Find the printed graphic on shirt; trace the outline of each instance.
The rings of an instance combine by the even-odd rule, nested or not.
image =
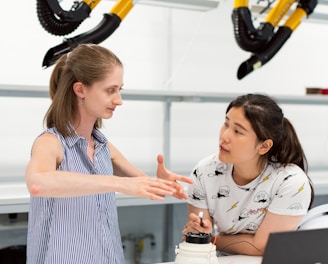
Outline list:
[[[255,195],[254,200],[257,203],[268,203],[270,202],[270,198],[269,194],[265,191],[261,191],[259,192]]]
[[[191,199],[196,200],[205,200],[205,196],[203,195],[202,194],[200,190],[198,189],[194,189],[192,195],[190,197]]]
[[[212,198],[214,199],[218,198],[219,199],[225,197],[229,197],[230,191],[230,190],[229,186],[221,186],[223,187],[219,187],[219,189],[216,195],[213,195]]]
[[[232,177],[233,165],[220,162],[217,155],[210,155],[199,162],[192,172],[192,176],[194,183],[189,186],[188,193],[190,204],[196,207],[207,209],[213,219],[213,222],[217,227],[218,232],[234,234],[239,233],[255,233],[268,211],[275,214],[296,215],[305,215],[311,196],[311,191],[306,174],[297,165],[291,164],[287,166],[269,162],[265,168],[259,176],[247,185],[241,186],[236,184]]]

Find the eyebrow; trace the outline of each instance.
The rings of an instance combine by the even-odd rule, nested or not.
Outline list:
[[[122,89],[123,85],[122,86],[114,84],[113,85],[109,85],[109,86],[105,88],[107,89]]]
[[[238,126],[238,127],[247,132],[249,131],[241,124],[237,122],[234,122],[234,125]],[[229,121],[230,121],[229,117],[227,116],[224,118]]]

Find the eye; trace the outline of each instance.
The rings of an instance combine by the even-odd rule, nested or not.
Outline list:
[[[236,134],[240,135],[244,135],[244,132],[241,130],[236,128],[234,131]]]
[[[243,134],[240,130],[236,129],[235,132],[237,134]]]
[[[112,94],[119,93],[121,92],[121,88],[109,88],[107,91],[108,94]]]

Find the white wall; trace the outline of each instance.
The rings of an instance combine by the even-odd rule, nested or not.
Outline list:
[[[240,50],[234,40],[231,17],[233,1],[221,1],[218,9],[207,12],[186,11],[139,5],[134,7],[115,33],[101,44],[113,50],[122,60],[125,65],[125,89],[165,89],[189,91],[206,91],[243,93],[250,92],[264,92],[274,95],[286,94],[291,95],[304,95],[306,87],[325,87],[328,83],[326,61],[328,61],[328,24],[302,23],[275,57],[266,65],[239,81],[236,77],[237,69],[242,62],[249,58],[250,54]],[[6,9],[0,17],[1,31],[0,53],[0,84],[35,85],[47,85],[52,68],[42,69],[41,64],[46,51],[50,48],[62,43],[63,38],[51,35],[43,30],[37,19],[36,12],[36,1],[27,0],[23,1],[6,1]],[[105,122],[104,131],[111,141],[121,149],[132,162],[147,172],[154,172],[156,165],[156,154],[163,151],[162,130],[162,104],[157,102],[142,102],[126,101],[111,120]],[[216,151],[218,130],[223,120],[225,104],[180,103],[172,105],[172,138],[171,169],[181,171],[189,172],[197,160],[208,154]],[[28,160],[31,145],[36,135],[42,131],[42,118],[49,104],[49,99],[18,98],[2,97],[0,101],[0,177],[23,177],[25,164]],[[311,165],[326,165],[328,154],[328,120],[328,106],[286,106],[284,111],[294,124],[298,132]],[[102,14],[111,9],[114,1],[102,1],[93,12],[89,21],[84,22],[79,29],[67,37],[73,37],[96,26],[102,18]],[[129,232],[130,223],[122,220],[121,224],[124,232]],[[179,227],[183,225],[181,219],[176,219]]]
[[[274,58],[261,68],[239,81],[236,77],[237,69],[242,62],[249,58],[250,54],[243,51],[238,47],[234,39],[231,18],[233,1],[222,1],[217,9],[206,12],[202,12],[162,8],[143,5],[136,5],[125,18],[116,32],[101,44],[113,50],[121,58],[125,65],[125,89],[166,89],[192,91],[209,91],[242,93],[251,92],[266,92],[273,95],[284,94],[298,95],[305,93],[305,88],[309,86],[325,87],[327,82],[325,63],[327,59],[328,25],[303,22]],[[7,26],[1,28],[2,38],[0,45],[1,70],[0,84],[39,85],[47,85],[52,68],[42,69],[41,64],[46,51],[50,48],[62,43],[64,37],[52,36],[42,28],[36,16],[36,1],[28,0],[19,3],[12,1],[6,2],[6,9],[13,12],[4,12],[0,18],[0,23]],[[156,154],[162,151],[162,107],[160,103],[126,101],[116,113],[114,118],[106,123],[106,133],[130,159],[147,170],[153,170]],[[185,171],[201,156],[209,152],[216,151],[216,141],[218,129],[221,124],[225,105],[209,104],[201,104],[179,105],[175,104],[172,111],[174,125],[172,135],[173,163],[180,170],[183,166]],[[45,99],[0,98],[1,117],[2,129],[1,145],[6,146],[0,151],[2,157],[1,166],[11,167],[11,164],[25,164],[28,158],[31,142],[42,128],[42,119],[49,102]],[[304,120],[301,110],[308,114],[308,109],[293,107],[285,113],[295,122],[300,132],[309,155],[321,160],[327,153],[327,145],[317,149],[313,142],[326,142],[327,129],[316,129],[316,136],[310,137],[308,125],[303,126]],[[102,15],[111,9],[114,1],[102,1],[91,14],[91,18],[84,22],[79,29],[66,37],[73,37],[94,27],[102,20]],[[325,124],[325,108],[319,107],[319,111],[314,110],[313,114]],[[13,136],[19,148],[8,146]],[[183,152],[184,148],[190,149],[194,144],[195,150]],[[186,118],[192,117],[191,122]],[[138,153],[142,148],[143,154]]]
[[[265,91],[273,93],[303,94],[305,86],[324,86],[327,81],[325,75],[326,71],[323,66],[328,57],[327,50],[328,28],[327,24],[302,23],[282,49],[267,65],[246,77],[241,81],[236,80],[236,72],[240,63],[249,58],[249,53],[244,52],[236,45],[233,34],[231,16],[233,1],[221,1],[218,8],[207,12],[188,11],[175,9],[171,13],[169,9],[142,5],[136,5],[125,18],[116,32],[101,44],[117,53],[126,65],[126,88],[133,89],[160,89],[167,88],[170,83],[173,89],[215,91],[233,91],[237,92],[252,91]],[[36,1],[27,0],[22,2],[10,1],[6,4],[6,10],[0,18],[2,40],[0,46],[1,67],[0,84],[19,84],[46,85],[52,68],[44,70],[41,67],[43,57],[49,48],[62,43],[63,37],[54,36],[45,31],[39,23],[36,14]],[[66,37],[72,37],[95,27],[102,18],[102,14],[108,12],[113,5],[113,1],[102,1],[91,14],[91,18],[81,24],[81,28]],[[171,41],[172,43],[172,55],[168,54]],[[172,59],[172,65],[166,64]],[[168,71],[172,66],[172,74]]]

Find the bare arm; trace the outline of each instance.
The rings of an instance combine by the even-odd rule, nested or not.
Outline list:
[[[216,239],[217,250],[233,254],[252,255],[256,256],[259,255],[263,255],[266,244],[270,233],[274,232],[289,231],[296,229],[303,217],[304,216],[293,216],[279,215],[268,212],[267,213],[263,221],[259,227],[255,235],[251,234],[219,235]],[[183,231],[183,234],[187,232],[199,232],[210,233],[212,229],[212,220],[207,210],[198,208],[188,205],[189,219]],[[200,226],[198,214],[202,210],[204,214],[203,218],[204,226]]]
[[[236,254],[253,255],[263,255],[270,233],[274,232],[278,232],[295,230],[300,222],[304,216],[291,216],[274,214],[268,211],[265,216],[263,221],[254,235],[248,234],[226,235],[219,235],[217,239],[217,249],[222,251]]]
[[[158,155],[157,160],[158,164],[157,169],[157,177],[160,179],[168,180],[172,182],[172,187],[175,189],[174,196],[179,199],[187,199],[187,196],[184,191],[184,186],[177,182],[180,181],[189,184],[192,183],[192,179],[188,177],[181,175],[177,174],[166,169],[164,162],[164,158],[162,155]],[[110,149],[114,170],[114,175],[120,175],[132,177],[147,176],[141,171],[130,163],[128,161],[112,144],[108,143]]]
[[[131,177],[148,176],[128,161],[122,153],[112,144],[108,142],[108,146],[110,150],[111,156],[111,158],[113,165],[114,174],[118,176]]]
[[[119,192],[130,195],[140,196],[156,200],[164,200],[163,196],[172,195],[174,191],[171,182],[160,179],[147,177],[138,177],[132,178],[114,176],[108,177],[104,177],[104,175],[93,175],[62,171],[56,171],[63,157],[63,151],[60,142],[56,136],[49,134],[44,134],[36,139],[32,149],[31,158],[26,169],[26,184],[32,196],[57,197],[67,197],[109,192]],[[129,166],[125,171],[129,176],[137,175],[141,171],[135,170],[133,166]],[[123,162],[119,164],[123,167]]]

